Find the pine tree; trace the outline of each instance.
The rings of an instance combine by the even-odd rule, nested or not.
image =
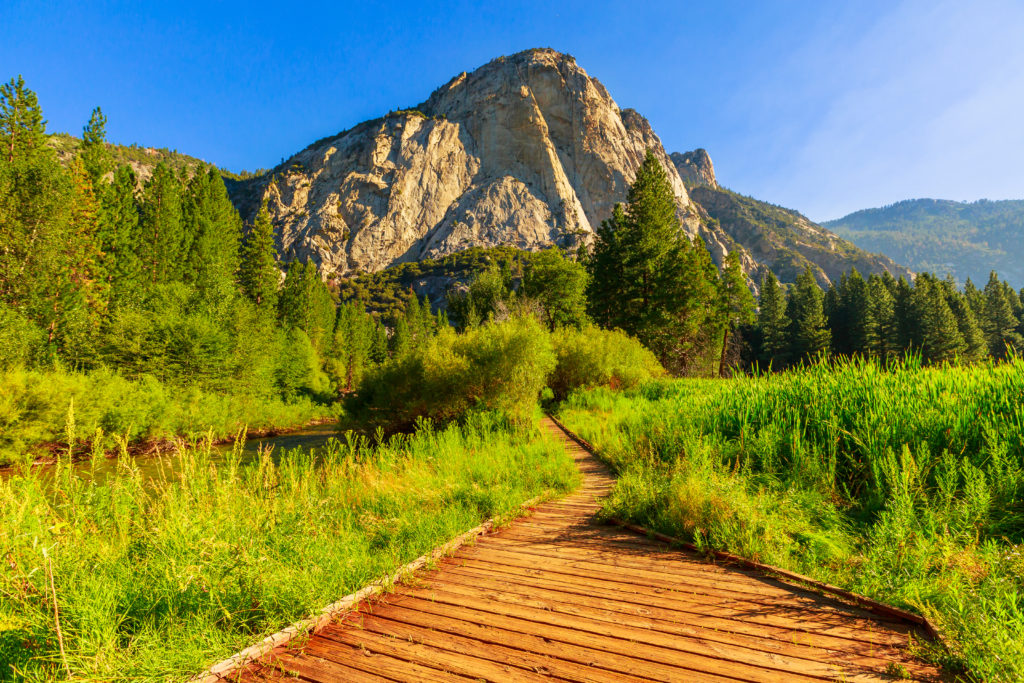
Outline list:
[[[840,289],[834,283],[830,283],[829,287],[824,293],[822,305],[823,311],[831,336],[833,353],[844,355],[849,355],[847,344],[848,337],[847,322],[842,304]],[[840,287],[844,286],[845,274],[841,280]]]
[[[788,344],[788,325],[783,294],[775,275],[769,270],[762,279],[760,293],[758,317],[758,327],[761,333],[762,345],[761,361],[766,367],[770,366],[778,370],[785,365],[786,360],[785,355]]]
[[[598,232],[593,255],[589,262],[593,286],[589,292],[595,319],[606,327],[618,327],[635,336],[655,352],[670,371],[680,372],[693,362],[702,350],[697,346],[699,336],[712,316],[716,289],[713,264],[703,242],[693,243],[683,235],[677,215],[676,200],[666,173],[658,159],[649,149],[629,191],[625,209],[615,211]]]
[[[87,125],[83,128],[81,157],[84,167],[90,178],[94,187],[98,189],[104,176],[113,169],[113,164],[111,156],[106,143],[106,118],[98,106],[93,111]]]
[[[788,297],[786,316],[789,320],[788,351],[789,357],[794,361],[810,359],[830,349],[831,334],[826,324],[823,308],[824,294],[818,285],[809,266],[797,279]]]
[[[212,168],[195,173],[188,183],[183,204],[182,222],[188,236],[189,249],[181,270],[183,280],[195,286],[201,299],[210,310],[222,315],[226,313],[224,306],[229,305],[235,290],[235,276],[239,266],[239,245],[241,237],[241,220],[230,200],[220,174]]]
[[[907,281],[901,276],[898,280],[894,297],[894,314],[897,330],[896,347],[902,353],[921,347],[921,331],[918,316],[913,304],[913,289]]]
[[[984,320],[985,314],[985,298],[981,291],[977,289],[971,278],[967,278],[964,288],[964,294],[971,309],[975,317],[980,323]]]
[[[854,267],[848,277],[844,278],[840,304],[845,322],[845,332],[847,336],[844,346],[848,354],[867,355],[878,344],[879,326],[873,315],[868,284]],[[833,343],[835,343],[835,334],[833,330]]]
[[[379,319],[375,318],[369,357],[372,364],[384,364],[388,359],[388,337],[387,330]]]
[[[982,359],[989,352],[983,332],[965,295],[957,290],[954,283],[946,280],[943,284],[946,301],[956,321],[958,330],[964,341],[964,347],[960,357],[967,362],[974,362]]]
[[[19,158],[24,159],[44,152],[46,142],[45,123],[36,93],[25,86],[24,80],[20,75],[0,87],[0,152],[6,159],[7,163],[12,164]]]
[[[985,302],[982,326],[991,355],[998,359],[1005,358],[1010,351],[1024,348],[1024,342],[1017,330],[1019,321],[1014,314],[1012,301],[1007,294],[1007,289],[999,279],[997,275],[993,270],[983,292]]]
[[[718,370],[719,377],[725,375],[730,338],[737,339],[740,327],[752,324],[755,318],[754,301],[742,269],[739,251],[734,249],[727,256],[719,278],[718,313],[722,330],[722,347]]]
[[[352,392],[357,388],[365,371],[370,365],[373,351],[375,323],[373,318],[357,302],[349,302],[338,307],[333,344],[330,355],[331,359],[330,368],[336,386],[343,392]]]
[[[920,336],[919,348],[925,361],[932,363],[952,361],[967,348],[965,342],[960,333],[956,318],[947,303],[941,283],[927,274],[921,273],[916,279],[911,301],[915,317],[919,324]]]
[[[80,205],[78,187],[67,170],[60,165],[54,152],[45,145],[45,124],[35,93],[25,87],[21,77],[0,87],[0,301],[44,331],[51,347],[59,342],[70,311],[79,309],[74,294],[72,268],[76,266],[81,245],[78,238],[82,230],[82,211],[91,212],[91,204]]]
[[[276,310],[277,306],[280,275],[274,231],[267,208],[266,200],[264,201],[247,235],[242,247],[242,255],[239,277],[243,290],[250,299],[262,310]]]
[[[876,275],[871,275],[868,282],[869,298],[871,315],[877,326],[877,332],[874,344],[869,350],[870,355],[883,360],[899,352],[898,337],[898,323],[895,316],[895,300],[892,291],[883,278]]]
[[[140,235],[140,253],[149,283],[160,283],[178,280],[182,259],[186,252],[183,248],[184,234],[181,211],[181,186],[179,180],[167,165],[160,161],[155,168],[152,175],[144,187],[140,209],[139,231]]]
[[[289,265],[279,298],[279,318],[285,329],[298,328],[304,331],[316,350],[321,353],[325,348],[325,343],[334,327],[335,317],[335,306],[329,290],[321,278],[317,264],[293,261]]]
[[[110,289],[112,302],[137,301],[141,298],[145,280],[145,265],[139,256],[140,248],[139,209],[135,193],[136,183],[135,174],[128,165],[117,168],[110,184],[105,186],[101,196],[100,216],[98,234],[99,247],[101,252],[101,272]]]

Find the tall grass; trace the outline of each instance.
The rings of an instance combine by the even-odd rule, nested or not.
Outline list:
[[[705,547],[723,549],[813,576],[881,600],[915,609],[934,620],[950,642],[950,653],[931,652],[950,668],[984,680],[1015,681],[1024,679],[1024,470],[1024,362],[1018,360],[994,366],[923,368],[912,361],[888,370],[865,361],[816,366],[784,374],[722,381],[686,380],[654,382],[620,395],[602,389],[574,395],[561,409],[565,422],[599,447],[621,476],[606,512],[691,540]]]
[[[73,418],[75,428],[72,438],[77,441],[93,441],[100,429],[103,448],[114,448],[114,436],[136,441],[213,433],[214,439],[229,438],[245,426],[276,429],[299,426],[313,419],[336,414],[336,408],[317,404],[307,399],[297,399],[288,403],[279,399],[232,395],[167,385],[149,375],[131,381],[112,371],[101,369],[86,373],[61,370],[32,370],[11,369],[0,371],[0,465],[23,462],[44,453],[42,444],[67,443],[69,416]]]
[[[402,565],[488,517],[504,515],[524,501],[545,492],[564,492],[577,485],[578,474],[561,447],[533,427],[519,428],[492,414],[473,414],[462,425],[436,430],[424,423],[414,436],[399,435],[376,448],[360,436],[332,441],[318,457],[297,450],[284,455],[277,466],[268,454],[251,466],[239,467],[237,451],[227,464],[213,465],[209,443],[180,449],[176,471],[149,481],[134,471],[127,455],[120,461],[121,475],[94,484],[87,473],[65,466],[48,482],[32,472],[0,481],[0,544],[4,563],[0,573],[0,678],[40,681],[64,677],[51,600],[56,593],[68,665],[75,679],[146,680],[188,676]],[[46,574],[52,561],[53,591]]]

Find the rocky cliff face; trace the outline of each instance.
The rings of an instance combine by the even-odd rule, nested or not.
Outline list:
[[[620,109],[603,85],[584,71],[573,58],[544,48],[499,58],[471,72],[456,76],[415,109],[394,112],[314,143],[262,177],[228,182],[229,190],[244,219],[251,221],[262,202],[266,202],[279,236],[283,257],[315,261],[327,275],[375,272],[399,263],[440,257],[474,246],[511,245],[528,251],[554,245],[571,248],[590,243],[596,230],[625,196],[648,148],[660,158],[668,173],[684,231],[703,239],[718,264],[730,250],[740,248],[744,270],[757,282],[765,267],[783,267],[785,259],[829,263],[818,268],[824,282],[854,262],[832,247],[792,250],[757,227],[729,220],[708,194],[704,206],[693,201],[688,191],[719,192],[712,163],[704,149],[669,157],[648,121],[634,110]],[[818,226],[792,228],[799,233],[828,233]]]
[[[706,150],[701,148],[685,153],[673,152],[670,157],[686,187],[699,186],[708,186],[716,188],[717,184],[712,160]]]
[[[668,169],[682,222],[691,235],[703,231],[683,183],[648,122],[636,112],[620,109],[604,87],[567,56],[550,50],[533,50],[495,60],[471,73],[459,74],[414,110],[395,112],[311,145],[266,176],[231,186],[232,194],[244,217],[250,219],[266,200],[287,258],[313,259],[327,272],[375,271],[397,263],[441,256],[472,246],[510,245],[533,250],[554,244],[571,247],[587,243],[618,201],[622,201],[648,147],[654,151]]]

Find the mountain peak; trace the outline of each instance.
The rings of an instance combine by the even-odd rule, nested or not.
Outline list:
[[[684,153],[673,152],[670,156],[685,185],[689,187],[705,185],[716,188],[717,184],[712,160],[706,150],[701,147],[692,151]]]

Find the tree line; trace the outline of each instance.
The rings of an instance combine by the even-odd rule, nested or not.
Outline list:
[[[447,312],[434,312],[429,301],[405,290],[398,295],[405,305],[386,317],[369,314],[359,296],[340,297],[313,262],[280,262],[277,239],[265,204],[250,225],[244,226],[229,198],[219,171],[212,167],[173,169],[159,162],[143,181],[129,165],[115,166],[106,139],[106,119],[97,107],[84,128],[78,155],[63,165],[47,142],[46,125],[36,96],[18,77],[0,87],[0,365],[60,363],[74,368],[113,367],[130,377],[151,376],[161,380],[259,396],[329,396],[356,390],[367,371],[403,354],[452,325],[461,330],[524,314],[538,318],[550,329],[596,326],[625,331],[653,351],[664,368],[677,375],[724,375],[730,367],[753,365],[782,369],[823,353],[888,357],[913,350],[929,362],[1001,357],[1024,346],[1021,295],[993,275],[983,290],[922,274],[912,283],[887,276],[861,277],[855,270],[824,292],[808,270],[785,290],[770,272],[762,281],[756,305],[736,249],[717,268],[702,239],[685,235],[665,168],[648,151],[625,200],[600,227],[593,245],[571,258],[556,248],[501,261],[449,292]]]
[[[762,280],[757,322],[748,329],[750,336],[747,359],[778,370],[824,354],[868,357],[884,360],[913,352],[929,363],[974,362],[989,357],[1001,360],[1024,349],[1024,307],[1021,295],[993,272],[982,290],[969,279],[961,291],[952,278],[940,279],[929,273],[918,274],[912,282],[886,274],[863,277],[855,268],[823,292],[808,269],[785,293],[771,272]]]
[[[108,365],[131,377],[151,376],[162,381],[259,396],[307,396],[328,398],[337,390],[352,389],[367,364],[381,362],[447,322],[431,314],[429,303],[407,295],[408,305],[394,320],[379,321],[354,303],[341,305],[314,262],[280,263],[274,230],[265,205],[247,230],[229,198],[219,171],[211,166],[176,171],[161,161],[143,181],[128,164],[115,167],[106,138],[106,119],[98,107],[84,128],[78,154],[64,166],[47,142],[46,124],[36,95],[20,77],[0,86],[0,366],[57,364],[82,370]]]

